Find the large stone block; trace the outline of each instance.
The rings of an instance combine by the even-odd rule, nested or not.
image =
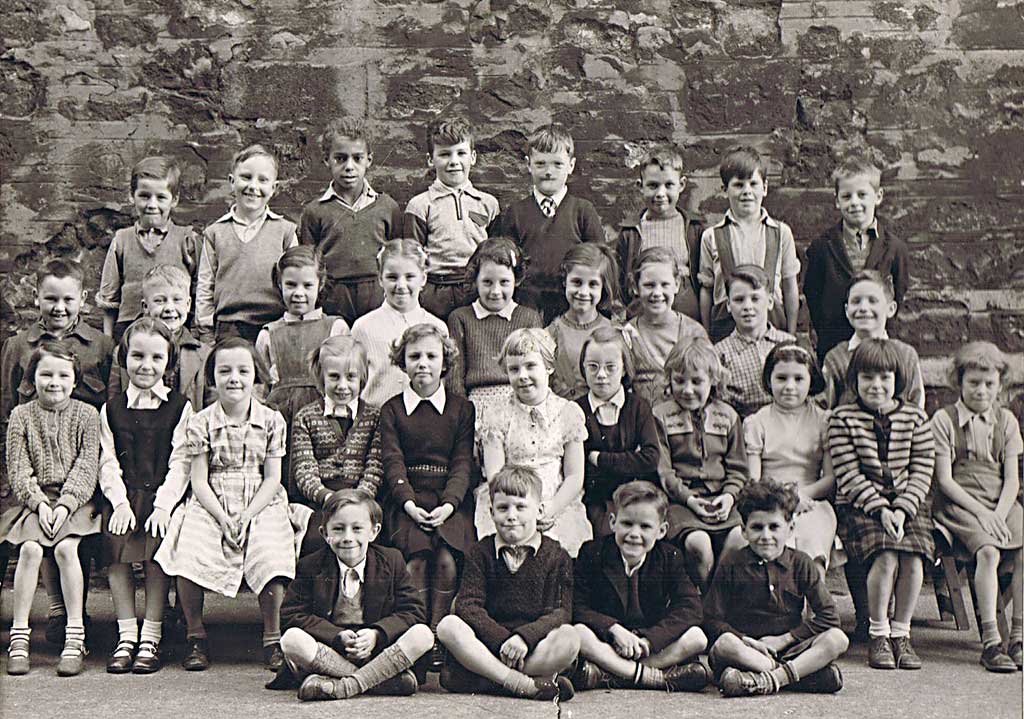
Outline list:
[[[6,117],[27,117],[46,104],[46,80],[40,72],[27,62],[16,61],[4,56],[0,61],[0,112]]]
[[[681,103],[688,129],[698,133],[744,133],[769,132],[778,127],[791,126],[795,118],[797,90],[799,83],[799,68],[792,63],[781,61],[751,63],[707,63],[687,68],[687,89]]]
[[[924,241],[911,243],[911,272],[915,285],[928,288],[961,287],[980,289],[1024,288],[1024,245],[1014,231],[980,234],[957,241]]]
[[[1024,18],[1019,3],[996,0],[966,0],[959,4],[959,14],[952,22],[952,40],[963,49],[1024,49]]]

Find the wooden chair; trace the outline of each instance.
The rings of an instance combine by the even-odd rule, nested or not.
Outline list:
[[[974,561],[966,562],[957,559],[954,548],[956,540],[945,526],[937,523],[933,533],[936,547],[936,562],[933,568],[933,576],[936,600],[942,621],[953,620],[958,631],[970,630],[970,621],[967,609],[968,594],[970,600],[979,634],[981,630],[981,624],[977,608],[977,597],[974,585]],[[1006,608],[1012,601],[1011,575],[1004,573],[999,576],[999,594],[997,598],[997,620],[1001,637],[1009,637],[1009,628],[1006,617]]]

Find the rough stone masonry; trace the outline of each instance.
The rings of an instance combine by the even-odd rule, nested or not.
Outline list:
[[[5,330],[26,325],[32,315],[32,270],[47,255],[71,256],[85,263],[93,290],[113,231],[130,223],[127,183],[133,161],[152,152],[175,155],[185,167],[178,219],[202,227],[227,209],[229,157],[243,145],[257,141],[271,145],[282,155],[282,187],[273,207],[292,216],[329,181],[315,138],[328,118],[352,114],[373,120],[379,135],[370,180],[403,203],[431,179],[425,163],[424,123],[441,112],[463,112],[480,129],[474,181],[507,203],[527,190],[522,151],[528,131],[551,120],[568,124],[577,140],[578,165],[571,187],[597,205],[610,234],[639,204],[633,165],[646,143],[671,140],[682,146],[690,183],[683,202],[714,220],[725,208],[715,168],[723,150],[741,140],[761,148],[772,157],[767,208],[791,224],[802,246],[837,218],[827,177],[837,156],[865,150],[885,169],[883,210],[911,245],[913,281],[898,329],[923,355],[931,409],[951,397],[945,378],[947,356],[966,338],[990,338],[1024,365],[1024,3],[1007,0],[808,1],[756,0],[436,0],[3,0],[0,12],[0,292],[12,309]],[[1019,383],[1012,404],[1019,415],[1024,403]],[[90,303],[86,317],[99,324],[100,312]]]

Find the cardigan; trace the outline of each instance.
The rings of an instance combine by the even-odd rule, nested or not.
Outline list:
[[[640,225],[644,213],[642,211],[638,216],[621,224],[617,245],[617,256],[620,266],[620,288],[622,292],[624,304],[628,306],[635,298],[633,283],[633,276],[638,268],[637,264],[643,243],[640,231]],[[700,263],[700,240],[705,225],[698,217],[676,207],[686,224],[685,237],[680,237],[680,242],[685,244],[689,260],[689,281],[695,293],[699,294],[700,285],[698,275]]]
[[[700,595],[689,577],[682,552],[672,544],[660,540],[656,542],[638,570],[638,596],[644,623],[632,627],[626,620],[629,584],[622,555],[612,535],[586,543],[581,549],[574,566],[573,622],[587,625],[605,642],[611,643],[610,627],[620,624],[650,642],[651,653],[656,654],[674,642],[691,627],[699,626],[703,619]]]
[[[866,514],[873,514],[885,508],[903,510],[908,519],[912,519],[928,496],[934,464],[934,443],[929,417],[917,406],[900,401],[895,408],[884,413],[891,425],[886,440],[887,454],[884,463],[880,455],[879,438],[875,430],[876,413],[868,411],[860,403],[843,405],[834,410],[829,421],[829,446],[836,478],[837,504],[851,504]]]
[[[298,237],[301,244],[314,245],[320,248],[328,277],[335,280],[366,279],[377,275],[376,257],[379,249],[387,241],[400,237],[403,217],[397,202],[385,193],[376,193],[374,201],[364,208],[354,211],[333,198],[325,196],[312,201],[304,206],[299,222]]]
[[[465,397],[475,388],[509,384],[507,372],[502,364],[497,361],[502,345],[511,332],[525,328],[538,328],[542,326],[542,318],[535,309],[521,305],[515,306],[510,321],[494,314],[478,320],[472,306],[468,305],[454,310],[448,317],[447,324],[450,336],[460,352],[453,360],[445,381],[447,391]]]
[[[453,612],[471,627],[480,641],[494,654],[498,654],[503,643],[514,635],[521,636],[530,651],[553,630],[570,621],[572,613],[572,579],[571,558],[558,542],[546,536],[542,536],[540,548],[525,560],[515,574],[511,573],[503,559],[496,554],[495,535],[489,535],[472,546],[465,555],[461,584]]]

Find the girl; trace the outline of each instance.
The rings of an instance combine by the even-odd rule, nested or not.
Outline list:
[[[318,398],[317,386],[309,371],[308,356],[326,337],[349,334],[349,327],[343,319],[324,315],[317,300],[326,275],[319,252],[311,246],[303,245],[287,249],[272,269],[272,282],[279,292],[285,307],[284,316],[263,327],[256,340],[256,350],[268,372],[268,383],[271,389],[265,404],[281,413],[290,428],[297,411]],[[301,501],[302,495],[297,489],[288,463],[289,451],[282,463],[282,475],[290,497]]]
[[[555,395],[548,386],[555,360],[555,345],[549,334],[542,330],[529,328],[515,331],[505,341],[497,361],[505,368],[514,393],[508,402],[496,408],[480,429],[485,482],[477,489],[475,523],[479,539],[495,532],[487,484],[506,464],[529,467],[540,475],[544,489],[538,528],[561,544],[572,557],[576,556],[582,544],[592,538],[593,533],[582,502],[584,464],[583,443],[587,436],[584,416],[578,405]]]
[[[865,339],[853,352],[846,378],[847,386],[856,388],[857,403],[840,405],[830,417],[828,439],[837,485],[837,504],[840,508],[840,534],[846,552],[868,568],[867,582],[869,611],[869,666],[879,669],[919,669],[922,663],[910,643],[910,623],[923,580],[923,559],[933,555],[932,521],[927,500],[934,462],[934,445],[930,424],[922,409],[901,399],[906,380],[899,352],[888,339]],[[896,598],[891,625],[889,619],[890,597]]]
[[[717,555],[723,548],[741,547],[740,518],[734,507],[735,499],[747,480],[747,468],[739,417],[732,408],[717,398],[718,391],[724,386],[725,372],[709,340],[702,337],[690,337],[676,345],[666,358],[665,373],[671,397],[653,407],[660,444],[659,479],[671,501],[668,515],[669,529],[667,536],[675,539],[683,547],[693,579],[706,589]]]
[[[491,409],[508,401],[513,393],[504,368],[495,361],[507,336],[517,329],[542,326],[542,318],[536,310],[516,303],[513,299],[514,290],[522,281],[525,271],[525,260],[519,247],[509,238],[490,238],[479,245],[467,264],[467,277],[473,284],[477,297],[470,305],[453,310],[448,319],[449,333],[458,350],[446,379],[446,388],[453,393],[467,397],[475,406],[478,427]]]
[[[299,555],[304,555],[323,547],[323,541],[316,528],[323,524],[322,509],[328,498],[335,490],[355,488],[376,499],[383,475],[379,429],[380,409],[359,398],[367,378],[367,357],[364,347],[349,335],[328,337],[309,354],[311,376],[315,378],[321,397],[296,412],[292,429],[292,460],[297,488],[309,505],[315,508],[308,522]]]
[[[174,371],[176,352],[171,332],[161,320],[145,317],[134,321],[125,331],[118,349],[120,367],[124,367],[128,378],[127,391],[108,401],[100,411],[100,487],[104,496],[102,553],[108,566],[108,578],[118,624],[118,642],[107,664],[107,673],[153,673],[160,669],[159,646],[162,635],[162,621],[170,580],[153,558],[169,523],[170,513],[187,489],[189,461],[185,447],[186,425],[193,412],[186,397],[170,391],[164,383],[165,373]],[[131,563],[144,563],[145,571],[146,604],[140,640],[135,610],[135,585]]]
[[[632,280],[640,314],[626,325],[635,363],[636,375],[633,381],[633,390],[652,405],[664,400],[667,392],[665,362],[672,348],[684,337],[707,337],[706,331],[700,323],[673,309],[674,300],[679,291],[682,275],[674,252],[666,247],[651,247],[640,253]]]
[[[368,377],[363,396],[367,402],[379,406],[395,395],[401,393],[408,384],[408,377],[390,361],[390,353],[393,343],[400,339],[406,328],[423,323],[435,325],[447,336],[447,327],[441,320],[420,307],[419,296],[426,281],[426,255],[422,245],[412,240],[390,240],[383,245],[377,255],[378,277],[386,299],[381,306],[356,320],[352,328],[352,334],[365,348],[368,359]]]
[[[463,555],[472,525],[471,501],[467,502],[473,459],[475,412],[473,404],[459,396],[446,394],[442,381],[457,351],[451,340],[434,325],[420,324],[409,328],[395,345],[392,353],[393,363],[409,376],[410,385],[381,408],[381,440],[386,488],[385,507],[386,525],[391,544],[404,553],[411,578],[428,610],[430,628],[435,631],[439,621],[449,612],[457,585],[457,559]],[[431,664],[440,670],[440,656],[435,653]]]
[[[807,399],[823,390],[824,381],[811,353],[792,341],[777,344],[767,355],[762,375],[763,388],[773,396],[773,402],[746,419],[743,424],[744,442],[751,481],[767,478],[795,485],[801,502],[794,517],[795,529],[791,535],[790,546],[805,552],[819,564],[823,572],[827,568],[836,532],[836,517],[830,501],[835,485],[830,456],[827,450],[828,412]]]
[[[68,617],[64,644],[57,670],[59,676],[71,676],[82,672],[85,652],[85,629],[83,621],[84,580],[77,548],[82,537],[99,532],[99,519],[92,500],[97,481],[99,418],[94,408],[70,396],[81,375],[78,359],[60,342],[44,341],[32,352],[24,376],[35,385],[36,399],[12,409],[7,432],[7,470],[14,504],[0,515],[0,539],[20,548],[14,580],[14,602],[7,670],[13,676],[29,672],[29,615],[45,550],[53,550],[60,573],[60,584]]]
[[[609,327],[596,329],[583,344],[580,360],[581,371],[586,380],[589,392],[577,401],[584,414],[588,436],[585,442],[584,506],[596,536],[605,536],[612,533],[608,522],[612,495],[619,485],[635,479],[657,480],[659,449],[656,426],[649,403],[630,390],[630,383],[634,373],[632,357],[622,332]]]
[[[609,316],[619,309],[618,273],[616,260],[605,246],[594,243],[582,243],[571,248],[566,254],[560,266],[560,274],[569,309],[565,313],[554,319],[546,329],[556,343],[554,371],[551,381],[551,388],[558,396],[573,400],[586,394],[587,386],[579,369],[580,351],[584,342],[595,328],[611,326]]]
[[[189,650],[181,665],[190,672],[209,668],[209,647],[202,617],[204,588],[234,598],[243,579],[258,596],[263,622],[264,663],[275,671],[281,664],[279,613],[286,581],[294,578],[295,566],[294,536],[285,491],[281,484],[280,468],[285,449],[286,424],[280,414],[258,401],[252,393],[259,360],[252,345],[240,337],[223,339],[214,346],[206,367],[207,382],[216,388],[218,401],[194,415],[187,424],[187,446],[191,459],[191,497],[174,511],[164,540],[154,557],[167,574],[178,577],[177,595],[185,617]]]
[[[987,342],[972,342],[963,346],[955,356],[951,379],[960,389],[960,400],[937,412],[932,419],[935,442],[935,478],[938,484],[935,506],[935,519],[951,531],[957,540],[954,546],[965,560],[975,559],[975,585],[983,648],[981,663],[988,671],[1011,672],[1022,667],[1022,577],[1022,507],[1018,500],[1020,459],[1024,448],[1018,423],[1012,413],[998,404],[999,394],[1009,370],[1007,359],[997,347]],[[1012,566],[1013,616],[1008,652],[1004,652],[997,624],[998,571],[1001,563]]]

